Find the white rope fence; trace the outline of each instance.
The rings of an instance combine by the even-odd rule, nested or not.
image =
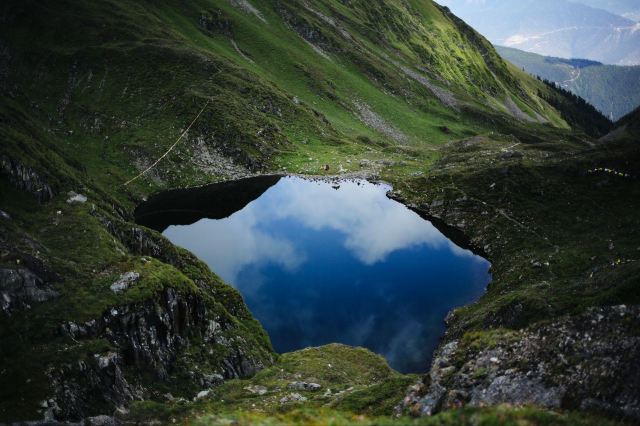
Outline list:
[[[146,169],[133,178],[123,184],[126,186],[140,178],[154,167],[173,150],[190,129],[196,122],[204,111],[210,102],[208,99],[205,104],[194,119],[189,125],[185,131],[183,131],[176,141],[170,146],[168,150]]]

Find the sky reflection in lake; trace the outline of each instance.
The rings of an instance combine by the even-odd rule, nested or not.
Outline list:
[[[191,225],[168,227],[164,233],[173,242],[194,252],[218,274],[242,293],[250,309],[267,330],[277,351],[282,352],[334,342],[363,346],[385,356],[393,367],[404,372],[418,372],[427,370],[431,354],[444,330],[443,318],[450,309],[476,300],[482,293],[490,279],[487,261],[453,244],[432,225],[404,206],[385,197],[389,187],[361,181],[341,182],[337,191],[329,183],[308,181],[298,178],[283,178],[258,198],[228,218],[220,220],[203,219]]]

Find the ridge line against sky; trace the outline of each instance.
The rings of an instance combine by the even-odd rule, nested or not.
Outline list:
[[[524,0],[517,2],[506,0],[436,0],[439,4],[449,7],[452,12],[464,20],[495,44],[549,56],[595,60],[605,64],[626,65],[640,65],[640,22],[613,13],[612,9],[594,8],[593,5],[605,4],[605,0]],[[627,15],[640,17],[640,1],[635,9],[632,3],[619,0],[606,3],[611,4],[625,3],[628,8],[616,10],[629,10]]]

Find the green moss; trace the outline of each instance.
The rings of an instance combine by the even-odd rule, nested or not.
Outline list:
[[[428,426],[463,426],[467,425],[498,426],[546,425],[561,426],[577,425],[579,426],[614,425],[618,423],[601,418],[586,416],[578,413],[562,414],[535,408],[515,408],[507,406],[500,407],[453,410],[433,416],[419,419],[379,417],[370,417],[326,409],[301,409],[274,416],[267,415],[257,412],[239,412],[231,414],[208,414],[197,418],[194,424],[201,425],[213,425],[232,424],[242,426],[247,425],[313,425],[322,426],[326,425],[345,426],[351,425],[374,426],[396,426],[405,425]]]
[[[369,416],[392,416],[395,408],[405,396],[409,387],[417,382],[417,377],[413,375],[406,375],[390,378],[385,380],[381,383],[377,383],[360,390],[350,393],[336,402],[332,406],[337,410],[361,414],[365,414]]]

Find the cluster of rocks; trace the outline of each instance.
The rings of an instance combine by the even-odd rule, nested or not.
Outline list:
[[[430,373],[418,384],[412,387],[402,404],[403,409],[415,415],[431,415],[443,410],[465,406],[486,406],[506,403],[514,405],[535,405],[553,409],[591,410],[640,420],[640,368],[636,362],[640,357],[640,307],[622,307],[593,308],[581,315],[566,317],[548,324],[535,325],[521,331],[489,331],[491,343],[473,345],[464,339],[452,341],[442,346],[436,353]]]
[[[220,148],[214,145],[203,136],[199,136],[194,139],[190,146],[192,153],[192,165],[205,173],[222,176],[227,180],[235,180],[250,176],[252,173],[248,166],[244,165],[240,158],[234,162],[234,156]],[[240,153],[236,153],[236,157],[241,156]]]
[[[149,397],[149,391],[131,373],[131,369],[149,372],[159,379],[169,382],[178,374],[207,389],[220,384],[226,379],[251,376],[264,367],[264,360],[251,354],[246,342],[227,337],[227,332],[235,326],[213,313],[205,301],[196,294],[183,294],[169,287],[161,292],[158,298],[110,308],[100,318],[82,323],[69,322],[60,326],[60,333],[75,340],[103,338],[109,341],[115,350],[109,352],[95,354],[93,360],[76,361],[48,371],[55,391],[52,399],[60,409],[54,414],[57,419],[75,419],[90,416],[96,407],[110,406],[114,408],[124,405],[130,401]],[[200,348],[207,354],[214,354],[206,348],[222,345],[226,354],[216,372],[192,371],[181,371],[176,362],[183,350],[191,345],[193,338],[198,340]],[[133,273],[123,274],[124,280],[136,277]]]
[[[131,271],[123,274],[110,286],[110,290],[115,293],[119,293],[123,292],[128,289],[131,285],[139,280],[140,274],[136,272]]]
[[[426,77],[408,67],[402,65],[395,61],[392,62],[401,69],[403,73],[412,78],[424,86],[444,105],[456,111],[459,111],[459,102],[451,92],[434,84]]]
[[[307,398],[298,393],[294,392],[293,392],[282,397],[279,401],[282,404],[284,404],[292,402],[302,402],[307,401]]]
[[[358,100],[354,100],[353,105],[356,111],[356,115],[364,124],[373,129],[376,130],[399,143],[404,144],[408,143],[409,139],[404,133],[387,122],[379,115],[375,112],[365,103]]]
[[[17,189],[27,191],[36,197],[39,201],[43,203],[52,199],[56,192],[46,179],[33,169],[6,155],[0,155],[0,174],[5,174],[9,180]]]
[[[244,389],[248,391],[252,394],[254,394],[260,396],[265,395],[268,391],[268,390],[265,386],[257,385],[250,385],[244,388]]]
[[[19,310],[30,309],[32,304],[46,301],[59,296],[59,293],[41,278],[29,269],[25,268],[12,269],[4,268],[0,268],[0,308],[5,315],[10,315]]]

